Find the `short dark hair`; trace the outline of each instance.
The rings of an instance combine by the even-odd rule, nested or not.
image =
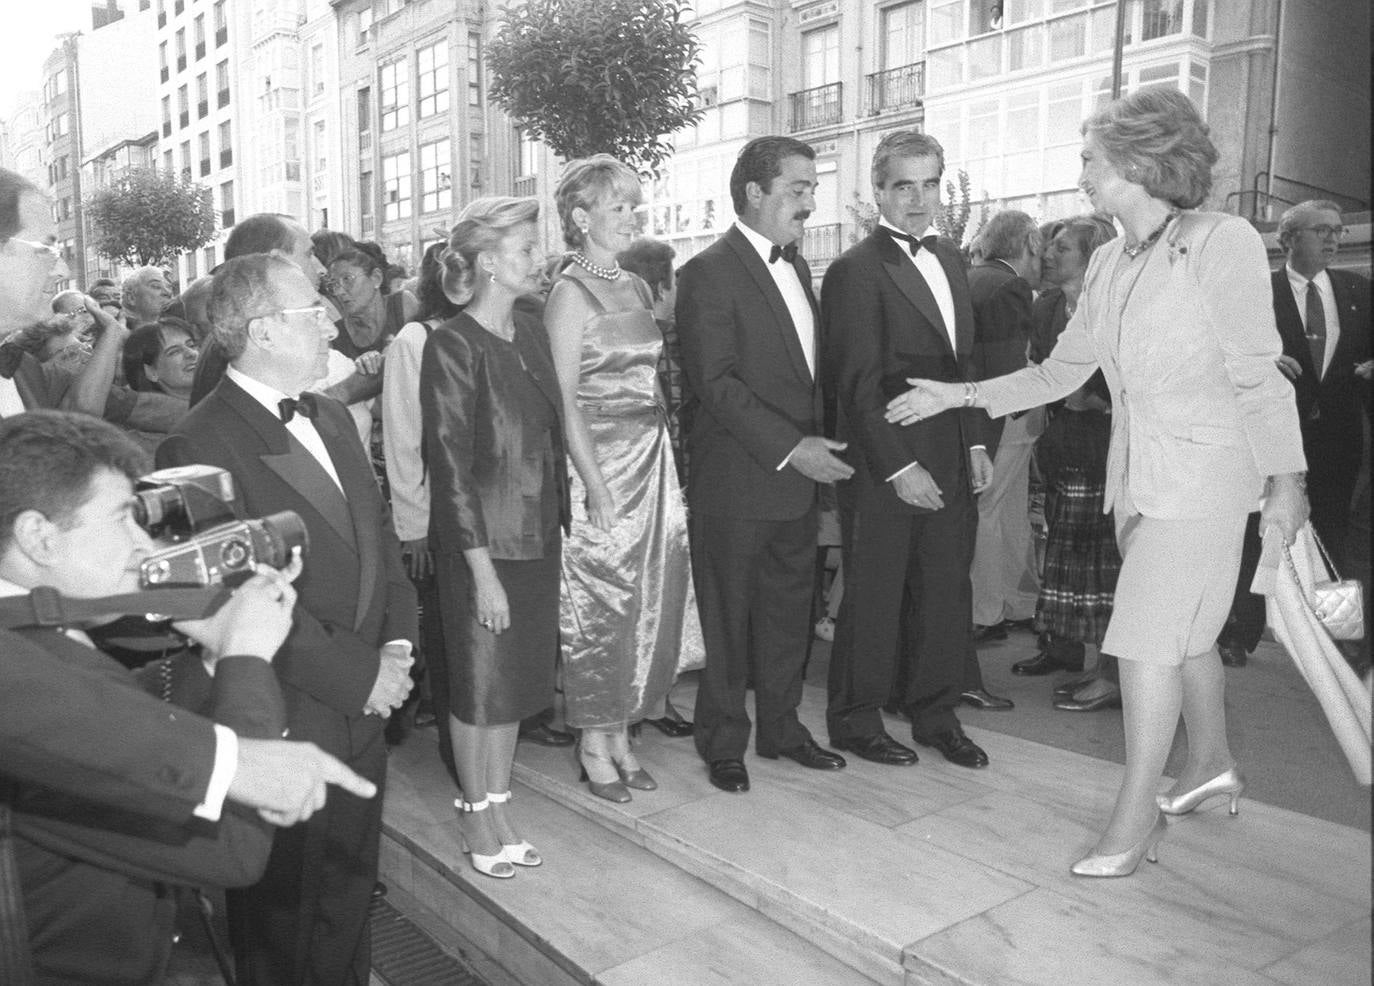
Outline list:
[[[134,480],[148,468],[147,455],[119,429],[101,419],[82,413],[38,410],[0,419],[0,552],[9,548],[16,519],[23,513],[33,509],[58,525],[66,525],[89,498],[92,480],[98,471],[105,468]]]
[[[330,262],[330,266],[339,263],[346,263],[358,268],[365,274],[370,276],[374,272],[384,272],[384,266],[377,261],[374,255],[359,248],[351,248],[343,251],[335,255]]]
[[[649,238],[640,238],[633,241],[627,249],[618,255],[618,262],[622,268],[640,276],[649,286],[655,301],[659,300],[662,292],[668,289],[673,279],[673,267],[672,262],[676,255],[675,250],[667,243]]]
[[[415,320],[424,322],[433,319],[448,319],[461,310],[444,292],[442,283],[444,267],[442,256],[447,247],[447,241],[437,241],[426,248],[421,261],[418,274],[417,294],[419,305]]]
[[[782,161],[788,157],[800,156],[813,161],[816,155],[814,149],[807,143],[786,136],[766,136],[752,140],[742,148],[731,172],[730,187],[733,207],[737,215],[742,215],[747,204],[746,185],[751,182],[758,183],[765,192],[771,192],[771,183],[781,172]]]
[[[156,323],[146,323],[133,330],[125,340],[123,352],[123,367],[126,381],[131,389],[142,392],[163,392],[162,388],[147,377],[146,368],[155,365],[166,344],[166,331],[170,330],[183,332],[194,344],[197,335],[191,325],[182,318],[164,313]]]
[[[893,157],[904,158],[933,157],[937,160],[937,177],[942,176],[945,168],[944,151],[940,142],[932,135],[914,130],[898,130],[886,134],[876,147],[871,167],[871,183],[876,188],[884,188],[886,184],[888,163]]]
[[[31,181],[16,172],[0,168],[0,243],[6,242],[20,230],[19,204],[25,194],[43,194]]]
[[[356,248],[356,241],[349,235],[340,231],[321,228],[310,235],[316,258],[327,268],[334,258],[343,251]]]
[[[270,253],[273,249],[289,253],[293,247],[293,230],[287,225],[288,221],[294,222],[292,217],[274,213],[258,213],[239,220],[224,245],[224,260],[228,260],[249,254]]]

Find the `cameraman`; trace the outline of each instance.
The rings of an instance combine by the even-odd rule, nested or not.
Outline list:
[[[298,560],[285,573],[262,568],[211,618],[176,625],[204,648],[204,660],[187,659],[177,670],[176,689],[224,725],[214,725],[145,697],[128,671],[95,649],[79,629],[21,628],[2,632],[0,643],[0,812],[11,815],[13,837],[6,846],[0,826],[0,869],[18,876],[0,884],[0,911],[13,912],[16,882],[38,982],[154,982],[161,976],[170,948],[174,904],[163,883],[242,885],[255,881],[266,862],[273,832],[263,819],[289,822],[313,813],[329,780],[367,797],[372,787],[308,744],[280,742],[286,711],[269,662],[290,629]],[[36,411],[0,420],[0,596],[18,596],[48,585],[70,599],[93,599],[137,590],[139,564],[153,544],[133,519],[132,481],[141,471],[142,455],[116,428],[86,415]],[[17,924],[8,912],[0,923],[0,971],[25,945],[4,935]],[[219,812],[226,793],[261,810],[262,817],[241,807]],[[300,781],[281,768],[304,770]]]

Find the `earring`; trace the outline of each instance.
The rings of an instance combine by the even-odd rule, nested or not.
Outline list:
[[[489,277],[489,281],[493,286],[496,282],[495,271],[493,269],[487,271]]]

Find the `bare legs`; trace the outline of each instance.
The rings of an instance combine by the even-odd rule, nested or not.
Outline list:
[[[459,780],[466,800],[476,803],[486,799],[489,793],[499,794],[510,791],[510,777],[518,731],[518,722],[486,727],[465,723],[450,714],[449,728]],[[514,844],[522,841],[511,823],[508,804],[493,804],[486,811],[462,814],[460,818],[464,837],[474,852],[489,856],[501,853],[503,843]]]
[[[1096,851],[1115,854],[1138,844],[1148,832],[1156,817],[1155,796],[1182,712],[1186,726],[1189,747],[1187,764],[1176,790],[1189,790],[1234,765],[1226,737],[1223,673],[1218,653],[1214,650],[1188,657],[1181,667],[1155,665],[1130,659],[1119,662],[1126,758],[1125,775],[1110,819]]]

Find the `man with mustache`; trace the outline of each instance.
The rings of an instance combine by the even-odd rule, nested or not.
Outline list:
[[[938,416],[905,429],[884,419],[887,400],[903,390],[906,377],[932,377],[948,381],[973,380],[974,315],[962,259],[954,243],[937,239],[932,223],[939,210],[944,149],[933,137],[913,131],[895,131],[879,142],[872,165],[872,184],[881,219],[874,231],[829,266],[822,287],[822,313],[828,345],[827,361],[834,376],[839,436],[850,442],[855,478],[840,487],[846,582],[830,669],[827,720],[832,744],[875,762],[899,766],[916,763],[917,754],[885,733],[880,710],[891,698],[911,720],[913,740],[936,749],[949,761],[971,769],[987,765],[987,755],[964,734],[954,713],[963,687],[965,656],[971,653],[971,566],[977,525],[975,495],[991,482],[992,464],[982,443],[984,414],[970,408]]]
[[[817,181],[813,148],[789,137],[762,137],[744,146],[731,174],[730,189],[738,220],[722,237],[682,267],[675,311],[685,369],[696,405],[689,442],[691,469],[688,488],[692,561],[707,655],[695,708],[695,741],[715,787],[732,792],[748,791],[750,782],[743,758],[752,728],[745,701],[747,680],[752,670],[756,696],[756,752],[766,758],[787,757],[808,768],[834,770],[845,767],[843,758],[818,746],[797,717],[809,634],[817,523],[817,483],[846,479],[853,471],[837,454],[844,446],[821,436],[822,400],[819,376],[820,335],[809,267],[796,253]]]

